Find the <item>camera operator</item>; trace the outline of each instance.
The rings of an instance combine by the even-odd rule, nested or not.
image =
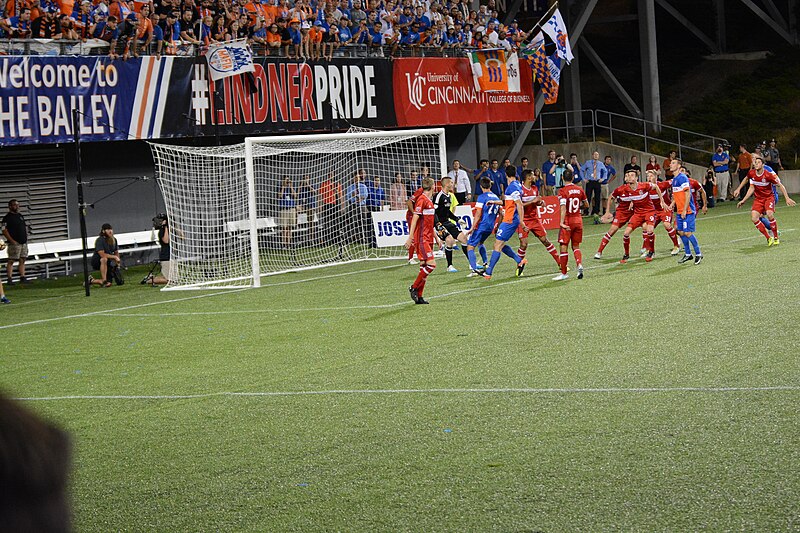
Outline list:
[[[113,278],[117,285],[122,285],[124,282],[120,268],[121,264],[118,245],[117,241],[113,234],[113,227],[108,223],[103,224],[99,235],[95,242],[94,253],[91,259],[91,265],[94,270],[99,270],[101,274],[101,279],[94,279],[89,275],[89,283],[105,287],[111,287]]]
[[[170,257],[170,232],[168,222],[168,218],[166,214],[158,214],[153,219],[153,228],[158,230],[158,240],[160,248],[159,253],[159,261],[161,268],[161,273],[155,277],[152,273],[145,278],[144,283],[148,283],[151,285],[165,285],[169,282],[172,272],[172,267]]]

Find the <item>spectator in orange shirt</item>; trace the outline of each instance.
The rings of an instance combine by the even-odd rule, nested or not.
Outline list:
[[[269,27],[267,31],[266,44],[267,48],[269,51],[269,55],[274,55],[273,51],[280,49],[281,43],[281,35],[280,30],[277,24],[273,23]]]
[[[122,21],[126,20],[128,15],[129,15],[133,12],[125,0],[113,0],[109,7],[109,16],[115,16],[118,20]]]
[[[677,159],[677,151],[673,150],[669,152],[669,156],[664,160],[662,167],[664,170],[665,180],[669,180],[669,179],[673,178],[673,174],[670,169],[670,165],[671,161]]]
[[[139,42],[138,50],[142,50],[146,54],[153,37],[153,27],[150,19],[151,7],[149,4],[143,4],[138,15],[139,23],[137,27],[137,38]]]
[[[325,33],[321,21],[316,21],[309,32],[310,42],[311,59],[320,59],[322,43]]]
[[[745,189],[741,187],[741,184],[747,176],[752,166],[753,161],[752,156],[747,150],[746,145],[740,143],[739,148],[740,153],[737,159],[737,173],[739,181],[739,188],[741,188],[739,196],[740,200],[744,198],[746,191]]]
[[[60,13],[64,15],[71,16],[73,15],[75,4],[75,0],[56,0],[60,10]]]

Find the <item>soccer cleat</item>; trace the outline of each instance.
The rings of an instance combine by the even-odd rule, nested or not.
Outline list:
[[[774,245],[775,243],[775,238],[773,237],[769,237],[767,241],[768,248]]]
[[[484,272],[480,275],[485,279],[490,281],[492,276]]]
[[[523,258],[517,266],[516,272],[516,276],[518,277],[522,276],[525,266],[527,263],[527,259]]]
[[[443,258],[445,257],[445,253],[443,249],[441,249],[437,251],[433,253],[433,254],[435,258]]]
[[[412,258],[408,260],[407,264],[411,265],[415,265],[419,264],[419,261],[414,258]]]
[[[92,275],[90,275],[89,274],[88,279],[84,284],[85,287],[87,287],[91,286],[94,279]]]
[[[409,291],[411,298],[414,303],[418,303],[419,297],[417,291],[417,289],[412,286],[413,287],[409,287]]]
[[[3,304],[10,304],[11,302],[6,296],[2,296],[1,298],[0,296],[0,303]]]
[[[23,284],[31,284],[32,282],[33,281],[29,280],[25,277],[21,277],[20,279],[20,283]]]
[[[429,304],[429,302],[425,300],[421,297],[420,297],[414,302],[417,304]]]
[[[704,256],[702,255],[697,255],[694,259],[694,264],[696,265],[700,263],[703,259]]]
[[[678,264],[682,264],[692,260],[695,258],[691,255],[684,255],[680,260],[679,258]]]
[[[578,265],[578,270],[577,279],[583,279],[584,275],[584,270],[581,264],[579,267]]]
[[[645,256],[645,261],[648,262],[652,262],[654,257],[654,253],[652,252],[648,252]]]
[[[775,246],[780,245],[780,240],[779,238],[775,238],[774,241],[773,245]]]
[[[469,278],[482,276],[481,272],[480,272],[477,270],[471,270],[471,272],[466,276]]]
[[[670,254],[671,256],[675,256],[679,254],[680,248],[677,246],[675,246],[671,252]]]
[[[565,280],[569,278],[569,275],[567,274],[563,274],[563,273],[551,279],[554,281],[561,281]]]
[[[649,252],[650,251],[644,250],[643,250],[640,255],[641,258],[646,258],[648,256]]]
[[[598,260],[602,259],[602,252],[599,252],[599,251],[594,255],[594,259]]]
[[[448,266],[447,270],[449,273],[453,273],[458,272],[458,268],[457,270],[453,265],[449,265],[451,266]]]
[[[620,264],[626,264],[629,259],[629,255],[625,254],[620,261]]]

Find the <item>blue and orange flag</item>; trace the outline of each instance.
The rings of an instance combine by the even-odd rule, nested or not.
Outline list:
[[[513,91],[513,87],[509,87],[509,71],[507,67],[505,52],[501,49],[495,49],[491,50],[478,50],[470,53],[473,76],[476,90],[486,92],[506,92]],[[515,91],[519,91],[518,87]]]

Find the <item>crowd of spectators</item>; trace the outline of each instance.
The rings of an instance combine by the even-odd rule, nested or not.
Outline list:
[[[502,48],[510,51],[518,48],[528,37],[516,20],[505,26],[494,0],[483,0],[476,11],[467,0],[109,0],[7,0],[0,22],[0,38],[34,38],[76,40],[100,39],[109,43],[112,57],[119,53],[124,58],[145,53],[176,54],[187,45],[205,45],[242,39],[269,55],[311,59],[330,59],[338,48],[356,45],[395,55],[401,49],[405,55],[417,55],[421,50],[456,51],[461,49]]]

